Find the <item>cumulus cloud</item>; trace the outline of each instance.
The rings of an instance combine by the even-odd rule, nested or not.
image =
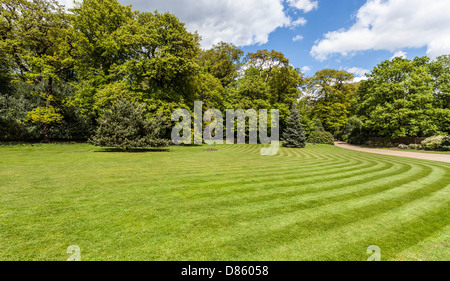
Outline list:
[[[305,66],[301,68],[301,71],[304,73],[309,73],[307,72],[311,71],[311,67],[309,66]]]
[[[295,20],[291,19],[285,10],[285,4],[295,10],[300,11],[305,13],[318,8],[318,1],[306,0],[248,0],[242,1],[228,0],[125,0],[119,0],[124,4],[132,4],[134,9],[142,11],[149,11],[170,12],[174,14],[182,21],[186,23],[186,26],[189,31],[198,31],[202,38],[202,48],[209,48],[213,45],[223,41],[232,43],[238,46],[246,46],[256,44],[264,44],[268,42],[270,34],[278,28],[287,27],[294,27],[306,24],[306,19],[300,17]]]
[[[365,76],[361,76],[363,77],[354,77],[353,81],[351,82],[354,83],[358,83],[365,80],[367,80],[369,79]]]
[[[406,58],[407,58],[407,53],[402,51],[397,51],[391,58],[391,60],[397,57]]]
[[[291,22],[290,24],[291,28],[292,29],[298,26],[304,26],[307,22],[307,20],[305,18],[301,17],[296,20]]]
[[[346,30],[333,31],[325,34],[323,39],[317,41],[311,50],[311,55],[320,60],[326,60],[330,55],[338,53],[345,56],[354,54],[359,51],[374,50],[387,50],[392,52],[404,48],[419,48],[427,46],[427,54],[433,58],[439,55],[450,53],[450,23],[449,19],[450,1],[446,0],[369,0],[357,11],[355,24]]]
[[[213,45],[223,41],[232,43],[238,46],[246,46],[256,44],[264,44],[268,42],[269,35],[278,28],[287,27],[293,28],[305,25],[307,21],[302,16],[295,20],[291,19],[285,10],[285,4],[294,9],[306,13],[318,8],[318,1],[308,0],[245,0],[245,2],[232,0],[127,0],[118,0],[125,5],[131,4],[135,10],[152,12],[156,10],[160,12],[169,12],[176,15],[180,20],[186,23],[186,27],[190,32],[198,31],[202,38],[202,48],[209,48]],[[73,0],[57,0],[68,8],[73,7]]]
[[[370,70],[362,68],[356,67],[352,67],[350,68],[346,68],[345,70],[355,75],[353,82],[360,82],[364,80],[367,80],[366,74],[370,72]]]
[[[318,1],[306,0],[287,0],[287,1],[289,5],[290,6],[303,11],[306,13],[318,8]]]
[[[234,43],[235,45],[242,46],[268,43],[269,35],[278,28],[290,26],[292,20],[285,14],[283,4],[284,0],[246,0],[245,2],[232,0],[215,1],[207,0],[154,0],[150,1],[144,0],[120,0],[125,4],[132,4],[134,9],[142,11],[150,11],[169,12],[176,15],[182,21],[186,23],[186,26],[189,31],[198,31],[202,38],[202,47],[207,48],[222,41]]]
[[[351,68],[347,68],[346,71],[347,71],[358,76],[364,76],[371,71],[367,70],[369,69],[365,69],[357,67],[353,67]]]
[[[291,40],[295,41],[293,42],[300,41],[304,38],[303,37],[302,35],[298,35],[296,36]]]

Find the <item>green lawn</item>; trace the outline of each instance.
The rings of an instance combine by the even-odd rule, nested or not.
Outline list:
[[[380,246],[382,260],[450,260],[450,164],[387,156],[347,150],[325,145],[309,146],[305,149],[281,149],[279,156],[259,156],[260,146],[252,145],[217,146],[214,152],[204,151],[209,147],[171,147],[169,152],[155,152],[133,153],[109,152],[84,144],[69,145],[49,145],[0,147],[0,260],[65,260],[70,256],[66,252],[68,245],[79,245],[82,260],[368,260],[367,248],[372,245]]]

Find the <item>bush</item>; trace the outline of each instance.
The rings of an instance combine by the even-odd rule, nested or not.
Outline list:
[[[410,147],[408,145],[400,144],[399,144],[398,148],[403,149],[407,149]]]
[[[450,137],[448,136],[435,136],[428,138],[422,142],[422,145],[423,149],[430,150],[449,151],[450,151]]]
[[[311,133],[308,141],[309,143],[320,144],[327,144],[334,145],[334,138],[332,134],[326,131],[321,131],[317,130],[312,132]]]
[[[421,145],[417,144],[411,144],[410,143],[409,148],[415,150],[419,150],[421,147]]]

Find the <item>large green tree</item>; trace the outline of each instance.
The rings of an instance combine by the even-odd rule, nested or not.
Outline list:
[[[199,72],[199,66],[194,62],[199,51],[199,36],[186,31],[184,24],[178,20],[175,16],[168,13],[163,14],[132,11],[130,6],[124,6],[116,0],[86,0],[73,9],[73,26],[79,37],[79,45],[76,62],[78,79],[76,98],[77,103],[86,111],[100,112],[120,96],[150,105],[162,101],[166,103],[192,103],[196,89],[195,78]]]
[[[201,67],[208,73],[219,79],[223,86],[225,87],[235,80],[238,76],[238,71],[241,65],[240,61],[244,53],[244,52],[231,43],[221,42],[215,45],[209,50],[204,50],[199,53],[197,61],[199,66]]]
[[[347,124],[350,113],[351,102],[356,96],[357,85],[353,83],[353,75],[346,71],[329,69],[325,69],[317,72],[314,76],[309,79],[308,86],[309,95],[315,100],[314,107],[314,116],[320,120],[327,131],[334,132],[342,128]]]
[[[260,73],[259,72],[260,77],[264,79],[265,82],[269,82],[268,81],[273,72],[271,71],[273,70],[289,66],[289,61],[282,52],[277,51],[273,50],[269,51],[266,49],[262,50],[258,50],[257,52],[249,52],[246,56],[244,61],[249,65],[257,69]]]
[[[250,78],[257,81],[255,90],[259,89],[261,82],[265,85],[265,95],[264,100],[268,107],[266,108],[280,109],[280,119],[283,126],[284,126],[288,118],[291,105],[296,103],[301,95],[301,88],[305,85],[305,80],[300,70],[289,65],[289,61],[282,52],[271,50],[259,50],[256,52],[247,54],[244,60],[246,69],[244,73],[244,79]],[[259,79],[254,78],[259,75]],[[252,88],[249,84],[248,88]]]
[[[0,53],[2,53],[2,60],[9,62],[9,67],[17,78],[36,85],[44,84],[44,90],[40,86],[35,93],[45,99],[45,106],[40,106],[29,112],[28,117],[32,122],[42,123],[44,130],[44,141],[49,142],[50,126],[61,121],[63,116],[58,112],[60,108],[54,107],[54,104],[63,102],[54,92],[54,85],[67,77],[66,71],[74,67],[73,58],[70,53],[73,39],[69,31],[69,20],[63,8],[54,0],[36,0],[32,1],[18,0],[4,0],[1,5],[1,13],[0,17],[2,42],[0,46]]]
[[[358,91],[357,112],[366,127],[370,129],[374,135],[393,138],[400,137],[416,137],[427,136],[439,133],[439,126],[435,119],[436,113],[436,98],[433,87],[433,78],[430,74],[428,63],[429,59],[426,57],[410,60],[398,57],[391,60],[387,60],[375,67],[369,75],[367,81],[362,81]]]
[[[435,121],[439,128],[439,131],[450,134],[450,55],[444,55],[439,57],[434,61],[428,64],[429,69],[432,77],[434,99],[435,115]]]

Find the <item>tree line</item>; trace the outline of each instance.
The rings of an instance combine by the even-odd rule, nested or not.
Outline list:
[[[279,109],[281,131],[285,131],[294,120],[301,123],[305,136],[314,142],[330,142],[330,136],[356,143],[363,143],[371,136],[389,137],[447,135],[450,129],[450,56],[443,56],[431,61],[427,56],[410,60],[399,58],[382,62],[367,75],[367,80],[355,83],[353,74],[342,70],[324,69],[307,78],[298,68],[293,67],[283,53],[273,50],[260,50],[246,54],[233,44],[222,42],[207,50],[200,49],[201,35],[187,31],[184,24],[170,13],[132,11],[131,6],[124,6],[116,0],[86,0],[67,11],[54,0],[2,0],[0,14],[0,140],[23,141],[49,140],[82,141],[91,138],[109,118],[116,118],[111,112],[124,113],[128,122],[137,121],[129,116],[141,116],[144,120],[140,120],[136,130],[144,143],[158,143],[156,133],[162,138],[170,138],[171,114],[175,109],[184,108],[193,113],[194,101],[203,101],[204,110],[215,108],[223,111],[227,109]],[[300,117],[290,118],[292,105],[298,110]],[[141,135],[152,135],[151,139]]]

